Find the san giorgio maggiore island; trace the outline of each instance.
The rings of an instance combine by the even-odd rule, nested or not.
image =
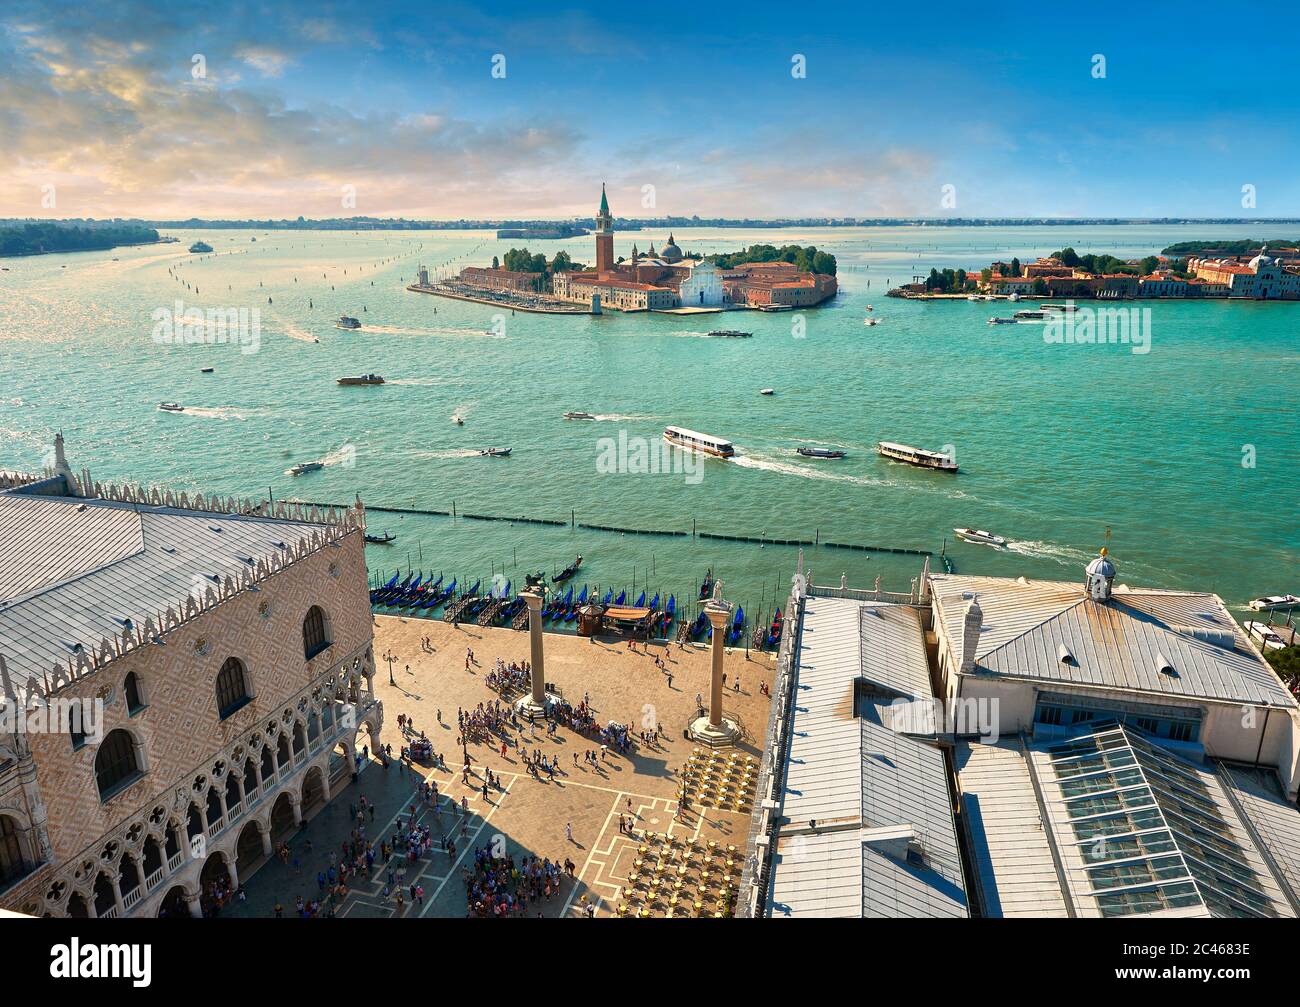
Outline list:
[[[652,242],[643,254],[634,243],[629,258],[614,257],[614,219],[603,187],[595,224],[595,262],[593,268],[572,267],[561,252],[551,268],[548,291],[544,258],[538,255],[540,269],[521,270],[497,265],[464,267],[457,276],[432,282],[427,269],[421,265],[417,282],[409,286],[409,290],[547,313],[599,314],[605,309],[629,312],[709,313],[745,308],[776,312],[817,305],[835,296],[838,289],[833,256],[811,250],[807,270],[797,261],[747,261],[744,252],[722,260],[736,260],[729,267],[705,257],[684,255],[671,234],[657,252]]]

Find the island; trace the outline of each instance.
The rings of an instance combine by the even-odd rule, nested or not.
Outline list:
[[[1165,298],[1217,298],[1300,301],[1300,249],[1289,247],[1270,252],[1266,243],[1244,242],[1186,242],[1138,259],[1120,259],[1107,253],[1079,253],[1068,247],[1027,264],[1014,257],[1009,263],[998,261],[974,274],[963,269],[932,269],[928,277],[915,276],[913,282],[888,291],[887,296],[928,300],[1003,297],[1098,299]]]
[[[60,222],[4,221],[0,223],[0,256],[21,256],[80,251],[106,250],[121,246],[157,243],[163,240],[155,229],[134,224],[88,223],[84,226]]]
[[[559,252],[548,262],[544,254],[511,248],[501,263],[494,257],[490,267],[468,266],[455,275],[430,284],[426,268],[419,267],[420,281],[407,289],[543,311],[580,311],[598,314],[606,309],[627,312],[709,313],[741,309],[784,311],[821,304],[837,294],[836,257],[813,246],[755,244],[737,252],[708,255],[682,251],[671,232],[657,251],[652,240],[644,252],[634,243],[628,256],[614,256],[614,222],[604,187],[595,221],[595,264],[589,267],[573,262],[566,252]]]

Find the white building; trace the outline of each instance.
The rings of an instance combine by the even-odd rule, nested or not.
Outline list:
[[[679,304],[684,307],[703,306],[719,306],[723,304],[724,294],[721,273],[715,264],[702,260],[687,268],[688,274],[683,280],[679,289]]]

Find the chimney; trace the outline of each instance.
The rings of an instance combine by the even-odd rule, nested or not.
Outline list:
[[[964,614],[962,631],[960,672],[964,674],[972,673],[974,669],[976,653],[978,647],[982,622],[982,612],[976,596],[972,596],[970,603]]]

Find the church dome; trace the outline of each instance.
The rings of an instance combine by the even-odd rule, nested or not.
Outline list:
[[[1267,267],[1274,264],[1274,259],[1267,255],[1267,248],[1266,246],[1261,249],[1260,254],[1251,259],[1248,264],[1251,269],[1257,272],[1263,267]]]
[[[678,262],[683,258],[683,254],[675,242],[671,232],[668,241],[661,249],[659,253],[660,258],[667,262]]]
[[[1116,569],[1114,564],[1110,559],[1104,547],[1098,556],[1087,565],[1086,572],[1089,577],[1100,577],[1112,580],[1116,574]]]

